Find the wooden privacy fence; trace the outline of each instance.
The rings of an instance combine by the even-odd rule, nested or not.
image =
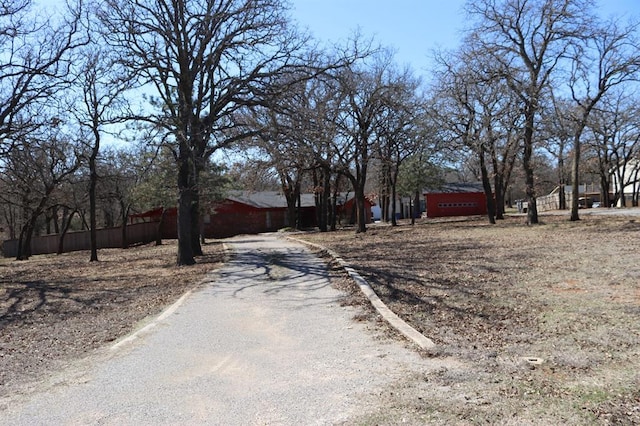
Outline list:
[[[128,244],[148,243],[156,240],[158,229],[158,222],[146,222],[128,225],[126,229],[126,238]],[[41,254],[57,253],[59,244],[60,237],[59,233],[50,235],[33,237],[31,241],[31,251],[32,255]],[[122,241],[122,227],[106,228],[97,230],[97,248],[118,248],[123,246]],[[67,232],[64,238],[63,252],[86,250],[90,249],[90,231]],[[17,254],[18,240],[8,240],[3,242],[2,248],[5,257],[15,257]]]

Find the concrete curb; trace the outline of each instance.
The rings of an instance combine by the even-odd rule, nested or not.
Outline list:
[[[135,341],[148,331],[155,327],[165,319],[172,315],[186,300],[192,293],[191,289],[181,296],[178,300],[168,307],[163,310],[159,315],[150,322],[126,336],[110,346],[110,350],[115,351]]]
[[[369,300],[372,305],[381,316],[395,329],[423,350],[432,351],[435,349],[436,345],[432,340],[425,336],[408,324],[386,306],[364,278],[357,273],[349,264],[336,253],[329,249],[321,245],[302,240],[291,236],[287,236],[288,239],[326,251],[329,255],[333,257],[357,284],[362,292]]]

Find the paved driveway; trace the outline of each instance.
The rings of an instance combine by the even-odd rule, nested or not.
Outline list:
[[[66,371],[34,393],[16,398],[0,411],[0,425],[67,424],[207,424],[234,425],[351,423],[369,412],[378,412],[379,396],[395,382],[425,370],[429,361],[420,357],[401,342],[377,338],[368,325],[354,321],[355,309],[339,306],[340,293],[330,286],[323,262],[313,256],[302,246],[273,235],[236,237],[227,243],[236,255],[219,271],[211,275],[205,286],[186,297],[183,302],[137,334]]]

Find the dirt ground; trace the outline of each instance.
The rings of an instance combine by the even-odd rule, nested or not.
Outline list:
[[[358,419],[359,424],[600,424],[640,424],[640,217],[582,216],[582,221],[570,223],[565,216],[542,216],[543,225],[526,226],[522,217],[512,217],[492,226],[482,218],[419,221],[415,226],[372,226],[362,235],[351,231],[295,235],[334,249],[366,278],[394,312],[439,344],[436,352],[424,356],[447,360],[446,366],[421,377],[409,377],[381,396],[381,412]],[[129,333],[183,294],[224,260],[221,243],[206,244],[205,255],[195,267],[174,267],[175,242],[158,247],[145,246],[124,250],[101,250],[99,263],[89,263],[87,252],[34,257],[25,263],[0,258],[0,398],[41,376]],[[332,272],[335,284],[349,294],[344,303],[366,304],[334,266]],[[377,319],[365,308],[357,319],[367,321]]]
[[[569,425],[606,424],[640,425],[640,217],[583,216],[581,221],[572,223],[564,216],[541,216],[542,225],[526,226],[522,217],[511,217],[492,226],[483,218],[424,220],[414,226],[372,227],[364,234],[348,232],[306,235],[304,239],[325,245],[338,253],[364,276],[389,307],[409,323],[438,344],[437,352],[428,356],[451,360],[450,366],[429,375],[406,381],[382,396],[388,413],[362,418],[364,424],[404,422],[419,424],[565,424]]]

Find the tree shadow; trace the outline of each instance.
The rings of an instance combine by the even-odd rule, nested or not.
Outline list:
[[[342,297],[322,291],[331,287],[328,267],[325,261],[317,257],[303,248],[293,248],[289,247],[285,249],[260,249],[254,250],[241,248],[234,251],[225,267],[217,275],[217,279],[212,290],[219,294],[223,293],[233,298],[255,297],[256,292],[260,295],[277,299],[282,302],[303,302],[300,307],[308,306],[314,304],[327,304],[336,302]],[[243,239],[241,243],[252,242]]]
[[[538,263],[544,256],[531,251],[524,262],[519,252],[511,255],[520,262],[504,262],[492,256],[490,246],[477,242],[461,242],[431,241],[412,245],[410,250],[418,256],[398,256],[390,261],[389,252],[374,246],[378,242],[359,241],[360,246],[357,251],[351,250],[349,244],[335,244],[331,246],[337,253],[346,253],[345,260],[366,279],[381,299],[397,314],[419,330],[437,340],[439,328],[449,328],[455,325],[458,330],[472,329],[479,332],[488,331],[499,337],[493,343],[500,340],[500,331],[517,321],[524,323],[530,321],[533,325],[537,306],[500,303],[495,296],[498,291],[507,290],[502,276],[513,276],[528,269],[528,265]],[[459,265],[458,259],[465,259],[465,265]]]

